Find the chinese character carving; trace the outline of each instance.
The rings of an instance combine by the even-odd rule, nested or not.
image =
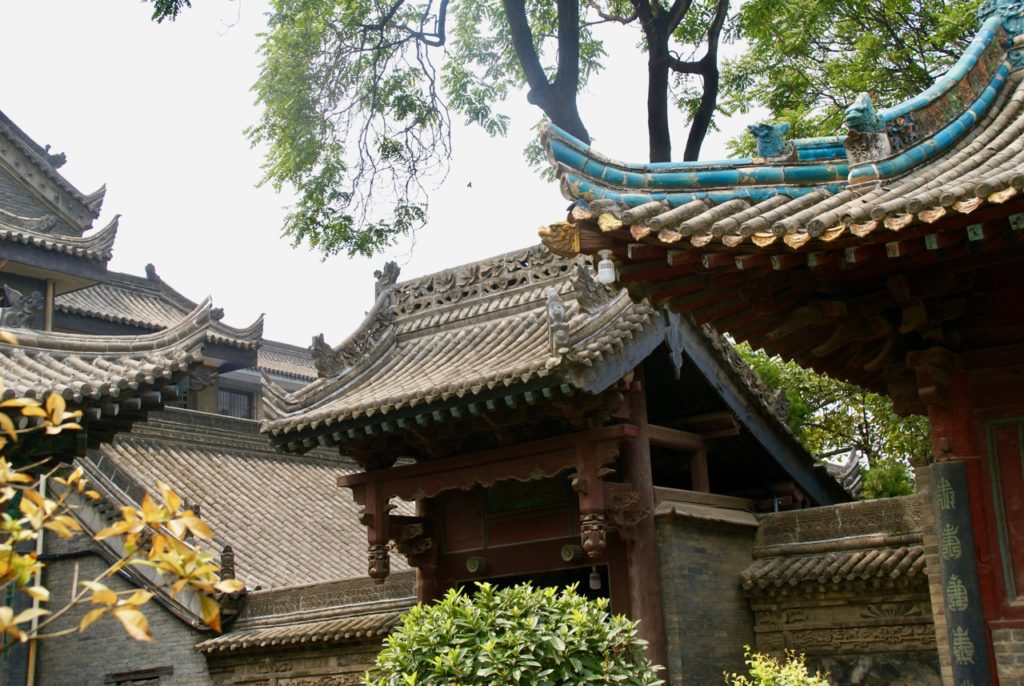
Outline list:
[[[967,630],[961,626],[957,626],[954,630],[953,641],[952,646],[953,656],[957,665],[974,664],[975,648]]]
[[[967,609],[969,605],[969,597],[966,587],[958,575],[954,574],[949,577],[946,587],[946,602],[947,610],[958,611],[963,611]]]
[[[949,481],[943,477],[938,480],[935,487],[936,499],[937,505],[940,510],[952,510],[956,508],[955,493]]]
[[[962,548],[960,540],[958,536],[958,527],[951,524],[945,524],[940,532],[939,549],[940,556],[945,560],[958,559],[962,556]]]

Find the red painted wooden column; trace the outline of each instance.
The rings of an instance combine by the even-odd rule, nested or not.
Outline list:
[[[647,656],[656,664],[667,665],[667,652],[664,631],[663,600],[654,509],[653,481],[643,371],[639,366],[634,373],[627,398],[630,420],[639,430],[635,438],[624,440],[621,462],[623,480],[633,486],[639,494],[637,508],[647,512],[647,516],[633,527],[632,535],[626,537],[626,550],[629,573],[629,586],[630,602],[633,618],[640,620],[638,631],[640,637],[648,642]]]
[[[926,546],[937,545],[939,567],[937,580],[940,591],[932,593],[933,604],[942,603],[943,621],[936,621],[936,633],[944,684],[976,683],[979,673],[992,680],[997,672],[987,623],[999,614],[999,602],[994,581],[993,545],[988,532],[985,498],[985,473],[982,467],[969,371],[963,368],[958,356],[941,347],[907,354],[907,364],[915,373],[919,399],[928,407],[933,457],[936,463],[930,470],[931,505],[935,532],[925,538]],[[973,586],[966,589],[965,601],[958,607],[948,607],[946,593],[951,580],[973,578]],[[947,469],[954,462],[963,463],[963,470]],[[964,562],[975,566],[974,570],[964,566]],[[967,532],[959,522],[968,523]],[[965,551],[969,560],[961,561]],[[958,478],[963,487],[957,488]]]

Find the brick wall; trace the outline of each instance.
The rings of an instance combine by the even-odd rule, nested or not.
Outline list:
[[[0,207],[6,211],[24,217],[34,218],[54,213],[52,209],[47,208],[32,192],[28,190],[4,169],[0,167]],[[64,221],[58,218],[58,233],[72,233],[72,228]]]
[[[1000,629],[992,631],[992,639],[994,655],[997,665],[997,670],[1000,686],[1024,686],[1024,629]]]
[[[755,529],[751,527],[672,515],[658,517],[657,528],[664,603],[664,615],[669,661],[667,682],[672,686],[685,685],[721,684],[723,670],[740,671],[743,667],[743,646],[754,644],[753,614],[742,592],[738,577],[739,572],[751,563]]]
[[[66,686],[72,684],[102,684],[111,675],[150,670],[155,675],[154,686],[188,686],[208,684],[209,678],[204,657],[194,651],[194,645],[208,635],[194,630],[153,600],[144,607],[154,638],[152,643],[131,641],[116,619],[104,617],[84,632],[40,642],[38,665],[40,686]],[[106,562],[97,555],[85,554],[79,556],[49,561],[46,568],[45,584],[51,591],[50,609],[60,608],[65,604],[77,569],[77,580],[92,579],[107,567]],[[55,631],[78,623],[88,606],[71,612],[52,627]],[[115,590],[134,588],[126,580],[116,577],[106,583]],[[65,552],[73,551],[62,541],[47,548],[52,552],[59,547]]]
[[[229,657],[211,656],[209,664],[212,686],[231,686],[243,684],[247,686],[355,686],[362,683],[361,676],[372,664],[381,647],[379,640],[362,643],[326,646],[308,650],[266,651],[233,655]]]

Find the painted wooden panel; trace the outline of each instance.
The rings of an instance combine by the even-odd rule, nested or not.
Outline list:
[[[1008,599],[1012,602],[1019,599],[1024,590],[1024,456],[1022,436],[1024,432],[1024,419],[1017,418],[1009,420],[989,423],[987,433],[993,493],[995,499],[994,508],[997,519],[1000,552]]]

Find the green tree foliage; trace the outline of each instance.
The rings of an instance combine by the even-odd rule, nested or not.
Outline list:
[[[838,134],[845,109],[862,92],[869,92],[877,107],[890,106],[925,89],[956,62],[973,36],[977,26],[975,15],[980,0],[749,0],[740,6],[731,35],[746,42],[748,50],[723,66],[722,104],[728,112],[747,112],[754,107],[768,108],[772,120],[790,122],[792,136],[800,137]],[[750,153],[753,149],[753,139],[747,136],[733,143],[735,153]]]
[[[712,120],[718,97],[718,48],[730,0],[585,0],[454,0],[273,0],[262,48],[264,62],[254,90],[263,114],[248,131],[251,142],[267,149],[264,183],[296,190],[298,197],[283,230],[296,244],[306,242],[326,256],[340,253],[372,255],[426,222],[428,186],[444,176],[451,153],[451,115],[457,115],[497,137],[507,134],[508,118],[500,109],[510,92],[523,89],[548,120],[588,143],[589,134],[577,107],[577,94],[608,58],[595,26],[628,26],[648,53],[648,123],[651,161],[667,161],[672,153],[668,119],[671,103],[682,105],[693,121],[684,156],[695,160]],[[175,19],[188,5],[188,0],[152,0],[155,20]],[[539,163],[535,147],[528,158]]]
[[[749,646],[745,646],[745,659],[749,673],[744,675],[734,673],[725,675],[725,683],[729,686],[829,686],[828,675],[817,672],[812,675],[806,666],[804,656],[787,650],[784,662],[767,655],[751,651]]]
[[[600,684],[621,684],[625,686],[654,686],[661,683],[643,652],[645,643],[635,636],[635,623],[620,615],[609,615],[607,599],[589,601],[570,589],[561,591],[552,588],[535,589],[527,584],[501,590],[483,582],[473,597],[452,589],[436,604],[416,606],[403,616],[400,626],[386,639],[373,671],[366,674],[365,683],[372,686],[489,686],[493,684],[541,686]]]
[[[891,400],[858,387],[805,369],[794,363],[770,357],[761,351],[752,351],[748,345],[742,344],[736,348],[770,389],[783,392],[789,405],[789,426],[812,455],[827,461],[845,461],[856,455],[866,461],[867,467],[863,474],[863,497],[883,497],[908,494],[914,489],[908,466],[913,460],[925,458],[930,454],[929,430],[926,418],[920,416],[900,417],[894,413]]]

